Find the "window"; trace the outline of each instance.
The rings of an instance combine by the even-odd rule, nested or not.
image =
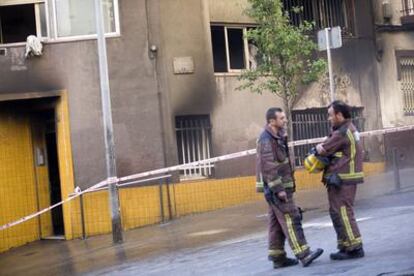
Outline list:
[[[402,0],[402,5],[403,9],[402,11],[404,15],[405,16],[414,15],[414,0]]]
[[[28,35],[33,35],[51,40],[56,40],[69,39],[74,40],[94,37],[96,31],[94,0],[0,0],[0,44],[25,42]],[[102,0],[105,34],[119,34],[118,0]]]
[[[0,44],[23,42],[25,42],[28,35],[33,35],[40,37],[47,37],[47,30],[45,6],[44,1],[13,1],[9,0],[0,2]]]
[[[88,35],[92,35],[96,33],[95,12],[94,0],[55,0],[56,23],[57,27],[57,37],[66,37]],[[108,33],[112,33],[116,32],[115,3],[117,1],[111,0],[102,0],[105,32]]]
[[[292,112],[293,140],[298,140],[315,138],[324,137],[328,135],[330,131],[330,125],[327,116],[328,112],[326,107],[324,108],[315,108],[303,110],[295,110]],[[295,164],[298,166],[303,166],[303,161],[309,151],[314,145],[309,145],[304,145],[294,147],[295,157]],[[360,132],[364,131],[364,119],[362,116],[363,108],[353,107],[351,112],[352,120],[354,124]]]
[[[401,56],[397,56],[397,60],[399,69],[399,76],[401,91],[403,99],[403,110],[405,115],[414,115],[414,51],[407,51],[405,54],[403,51]],[[413,55],[409,56],[408,54],[411,54],[409,52]]]
[[[220,73],[235,72],[239,72],[244,69],[255,68],[256,64],[257,48],[253,43],[247,41],[244,37],[245,32],[247,31],[247,27],[217,26],[213,25],[211,28],[211,36],[214,68],[214,72]]]
[[[207,159],[211,157],[211,127],[209,115],[194,115],[190,116],[176,116],[176,133],[178,153],[179,160],[179,164],[185,164],[201,160]],[[180,171],[180,177],[183,179],[191,179],[203,177],[207,177],[212,175],[213,164],[205,164],[200,166],[194,167]]]
[[[304,21],[314,22],[316,24],[315,28],[318,30],[328,27],[340,26],[344,35],[355,35],[354,20],[354,0],[283,0],[284,9],[289,13],[291,23],[297,25]],[[302,11],[298,13],[293,12],[293,7],[303,7]]]

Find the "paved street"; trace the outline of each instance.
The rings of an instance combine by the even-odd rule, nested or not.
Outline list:
[[[0,275],[51,275],[55,274],[126,275],[414,275],[414,181],[414,169],[401,171],[403,185],[400,191],[394,191],[392,173],[369,177],[358,193],[356,212],[365,247],[366,257],[362,259],[338,262],[329,260],[329,253],[335,250],[335,235],[327,211],[325,191],[323,187],[316,190],[300,191],[297,196],[298,203],[307,209],[304,222],[305,233],[312,248],[319,247],[325,249],[325,253],[307,269],[299,266],[277,270],[272,269],[271,263],[267,261],[266,248],[266,206],[262,202],[247,204],[226,209],[182,218],[165,225],[157,225],[125,232],[125,244],[113,246],[111,242],[111,235],[92,237],[85,241],[77,240],[67,242],[57,241],[46,241],[36,242],[0,255]]]

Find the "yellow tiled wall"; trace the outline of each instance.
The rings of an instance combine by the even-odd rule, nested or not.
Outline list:
[[[33,156],[29,117],[9,112],[0,111],[0,225],[5,224],[37,211],[37,205],[35,185],[35,173],[33,167]],[[4,251],[12,247],[16,247],[35,240],[39,238],[39,220],[36,218],[0,232],[0,252]]]
[[[262,200],[263,195],[255,192],[255,177],[252,176],[226,179],[213,179],[178,183],[169,185],[170,201],[170,207],[167,198],[167,189],[165,183],[163,186],[163,203],[165,220],[169,218],[169,209],[173,217],[177,217],[190,214],[214,210],[248,202],[258,200]],[[137,227],[161,222],[160,195],[160,190],[159,186],[141,187],[120,189],[119,194],[122,219],[122,223],[124,230],[132,229]],[[105,233],[109,233],[111,229],[110,212],[108,206],[108,191],[98,191],[100,192],[86,194],[83,199],[84,203],[85,223],[86,235],[92,235]],[[298,190],[310,189],[321,186],[321,174],[315,174],[311,175],[299,168],[295,174]],[[81,233],[79,204],[78,199],[71,203],[72,207],[73,229],[77,229],[72,237],[80,237]],[[385,168],[383,163],[366,163],[364,166],[365,174],[370,175],[376,173],[383,172]]]
[[[61,193],[62,199],[68,198],[71,193],[73,193],[75,187],[74,182],[72,150],[70,135],[70,128],[69,111],[67,95],[67,91],[62,91],[61,95],[58,100],[55,109],[57,121],[56,131],[57,139],[57,145],[59,164],[59,170],[61,186]],[[63,212],[65,235],[65,239],[71,239],[73,231],[72,226],[71,210],[73,203],[63,205]]]

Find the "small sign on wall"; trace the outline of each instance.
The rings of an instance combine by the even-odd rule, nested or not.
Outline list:
[[[190,74],[194,73],[194,62],[192,57],[190,56],[188,57],[175,57],[173,61],[173,66],[174,74]]]

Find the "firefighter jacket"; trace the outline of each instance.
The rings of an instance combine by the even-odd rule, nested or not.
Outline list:
[[[286,189],[286,188],[290,188],[294,189],[293,171],[292,170],[289,158],[287,142],[287,137],[283,130],[276,134],[270,127],[266,126],[259,138],[257,142],[256,173],[256,185],[257,191],[263,191],[259,187],[267,186],[272,192],[277,193]]]
[[[347,120],[339,126],[333,128],[331,133],[325,141],[321,144],[322,148],[320,155],[329,157],[330,161],[327,167],[325,168],[322,180],[325,184],[329,176],[335,173],[340,177],[342,184],[355,184],[362,183],[364,175],[363,172],[363,156],[362,147],[360,142],[359,133],[350,120]]]

